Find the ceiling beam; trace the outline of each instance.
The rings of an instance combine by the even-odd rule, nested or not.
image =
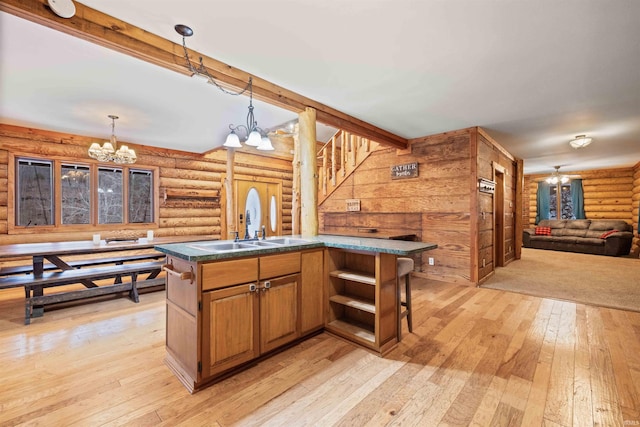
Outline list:
[[[175,43],[79,3],[75,1],[76,13],[71,19],[58,18],[49,7],[46,0],[0,0],[0,10],[62,32],[186,75],[191,74],[185,61],[182,44]],[[287,110],[299,113],[310,107],[316,109],[318,121],[327,125],[346,130],[388,146],[404,149],[408,146],[408,140],[330,107],[214,59],[195,51],[189,50],[190,58],[202,58],[207,70],[221,85],[238,90],[246,87],[248,80],[252,77],[254,96],[260,100]]]

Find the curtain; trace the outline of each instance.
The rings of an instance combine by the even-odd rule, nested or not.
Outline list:
[[[582,183],[582,179],[574,179],[571,181],[570,188],[571,197],[573,208],[573,212],[576,219],[585,219],[586,217],[584,209],[584,199]]]
[[[536,215],[535,222],[536,226],[541,220],[545,219],[549,219],[550,209],[550,191],[549,184],[544,181],[538,182],[537,194]]]

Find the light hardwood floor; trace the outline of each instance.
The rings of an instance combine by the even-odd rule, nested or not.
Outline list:
[[[50,311],[27,327],[23,325],[23,295],[17,291],[0,291],[0,425],[93,426],[103,425],[192,426],[202,425],[349,426],[412,425],[539,426],[609,426],[640,425],[640,313],[600,308],[492,290],[472,288],[414,279],[414,334],[405,331],[401,346],[383,359],[324,333],[191,396],[163,364],[165,320],[164,293],[142,294],[138,305],[125,298]]]

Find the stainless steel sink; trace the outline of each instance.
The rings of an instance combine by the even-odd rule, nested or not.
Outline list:
[[[277,245],[295,245],[300,244],[311,243],[307,240],[292,238],[277,238],[275,239],[269,239],[264,242],[279,244]]]
[[[285,246],[309,243],[307,240],[291,238],[274,238],[276,239],[258,240],[251,240],[235,242],[229,241],[197,242],[185,245],[188,247],[202,251],[214,253],[235,251],[252,250],[281,247]]]
[[[283,245],[280,243],[269,241],[257,240],[259,241],[255,241],[247,242],[247,243],[255,246],[268,247],[278,247]]]
[[[256,249],[255,245],[249,243],[237,242],[213,242],[209,243],[198,243],[186,245],[198,250],[214,252],[232,251],[241,250]]]

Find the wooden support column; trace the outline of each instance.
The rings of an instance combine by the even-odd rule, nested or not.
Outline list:
[[[318,193],[316,149],[317,142],[316,137],[316,112],[313,108],[307,107],[304,112],[299,113],[299,127],[300,169],[301,199],[301,234],[304,236],[314,236],[318,235],[318,214],[317,203]]]
[[[234,198],[233,184],[234,180],[234,167],[235,149],[231,148],[227,148],[227,152],[226,175],[224,184],[226,196],[226,230],[224,231],[226,235],[221,236],[222,241],[233,237],[233,232],[237,231],[235,206],[236,206]]]
[[[300,182],[301,173],[300,162],[300,147],[299,124],[295,124],[293,136],[294,145],[293,146],[294,151],[293,164],[292,202],[292,209],[291,213],[292,221],[292,234],[296,235],[301,233],[300,219],[301,217],[301,208],[300,191],[301,187]]]
[[[523,223],[523,200],[522,200],[524,188],[523,159],[516,159],[515,200],[514,225],[514,241],[515,259],[517,260],[521,259],[521,254],[524,224]]]

